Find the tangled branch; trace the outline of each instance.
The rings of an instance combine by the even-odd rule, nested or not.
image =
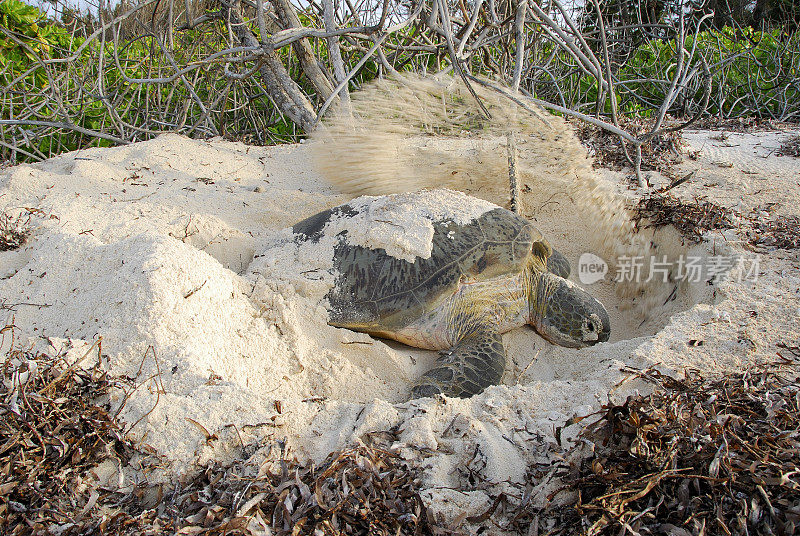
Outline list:
[[[0,130],[2,159],[42,159],[61,152],[87,146],[129,143],[169,131],[204,137],[219,136],[260,144],[294,140],[311,132],[333,103],[349,103],[349,92],[366,81],[400,71],[455,72],[471,92],[475,83],[496,89],[525,110],[536,104],[602,128],[618,137],[641,183],[641,147],[664,132],[684,128],[705,114],[724,118],[755,113],[783,121],[797,119],[800,108],[798,71],[800,38],[775,32],[747,33],[741,28],[709,31],[710,14],[689,20],[684,0],[671,0],[654,20],[619,18],[611,0],[594,0],[585,4],[523,0],[473,0],[454,3],[439,0],[325,0],[295,5],[288,0],[183,0],[145,0],[127,9],[125,2],[112,10],[101,4],[94,15],[77,16],[61,9],[56,38],[31,32],[24,25],[0,27],[0,36],[9,42],[19,58],[0,66]],[[653,119],[649,131],[637,134],[626,129],[619,116],[634,113]]]

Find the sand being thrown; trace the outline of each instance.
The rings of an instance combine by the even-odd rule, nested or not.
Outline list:
[[[10,321],[17,341],[29,341],[89,362],[99,354],[85,351],[102,335],[102,365],[113,373],[133,377],[129,390],[115,394],[113,405],[125,404],[119,416],[132,434],[162,457],[155,468],[153,459],[135,460],[129,471],[137,478],[164,478],[213,458],[221,461],[250,454],[260,446],[285,436],[296,455],[317,460],[375,430],[398,428],[402,453],[424,466],[423,495],[443,515],[479,514],[488,506],[490,492],[521,496],[528,468],[552,462],[554,426],[595,409],[612,391],[619,395],[636,386],[634,381],[615,387],[624,377],[619,368],[662,362],[677,370],[686,365],[687,342],[701,325],[707,339],[734,331],[720,355],[711,344],[692,350],[692,367],[738,366],[750,359],[749,350],[736,344],[736,327],[714,306],[701,304],[744,289],[747,285],[721,282],[712,287],[703,282],[680,289],[672,300],[654,307],[644,324],[622,310],[625,304],[611,283],[593,284],[588,290],[605,302],[612,317],[612,342],[579,351],[553,347],[529,330],[517,330],[504,337],[510,358],[503,384],[469,400],[424,400],[405,403],[409,384],[432,365],[436,354],[327,326],[325,309],[296,284],[295,264],[274,263],[273,269],[285,278],[262,277],[254,270],[267,259],[251,260],[281,238],[281,230],[306,217],[350,199],[330,188],[309,167],[308,147],[255,148],[220,141],[202,142],[171,135],[126,147],[75,152],[35,165],[16,166],[0,174],[0,204],[8,212],[34,209],[34,233],[24,249],[0,254],[0,293]],[[589,193],[559,187],[571,174],[567,158],[562,176],[543,172],[545,180],[526,179],[525,203],[534,222],[573,265],[599,230],[597,215],[582,199],[610,195],[614,188],[600,176]],[[459,147],[477,160],[463,160],[464,169],[480,170],[483,157],[457,140],[425,138],[425,147],[442,156]],[[777,313],[785,277],[760,290],[765,306]],[[475,180],[475,194],[501,203],[506,189]],[[675,237],[647,234],[648,243],[676,245]],[[746,318],[746,303],[726,301]]]

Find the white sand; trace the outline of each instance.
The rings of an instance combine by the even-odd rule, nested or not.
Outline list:
[[[11,212],[35,208],[33,237],[20,251],[0,253],[0,301],[18,344],[37,344],[55,351],[72,346],[71,358],[79,359],[102,336],[103,367],[135,378],[135,388],[111,401],[125,404],[120,416],[135,436],[161,456],[155,471],[153,459],[137,460],[125,478],[163,478],[213,458],[223,460],[244,456],[242,445],[262,445],[286,436],[296,455],[317,460],[373,431],[400,427],[402,454],[424,466],[423,495],[437,514],[448,518],[485,511],[489,492],[521,497],[528,468],[553,462],[553,429],[571,417],[588,413],[611,396],[623,396],[642,384],[624,380],[623,366],[724,371],[775,359],[776,343],[800,341],[800,272],[797,252],[751,252],[734,231],[708,234],[709,242],[688,251],[674,233],[647,234],[660,251],[696,254],[706,260],[716,255],[731,255],[736,265],[726,277],[679,286],[674,300],[662,305],[671,288],[648,287],[655,297],[646,320],[628,310],[630,298],[621,298],[610,281],[585,287],[605,303],[612,317],[612,341],[581,351],[554,347],[528,329],[515,330],[504,337],[510,357],[504,383],[468,400],[434,399],[406,402],[411,382],[434,363],[435,354],[326,325],[326,312],[292,276],[293,264],[275,260],[269,269],[289,275],[283,279],[259,272],[267,259],[251,260],[281,238],[280,230],[321,210],[345,202],[312,171],[307,146],[257,148],[221,141],[205,142],[169,135],[132,146],[70,153],[36,165],[22,165],[0,172],[0,209]],[[757,209],[770,214],[798,214],[800,160],[787,157],[755,158],[789,133],[733,134],[725,143],[712,140],[713,132],[691,132],[686,137],[700,158],[685,163],[682,171],[697,170],[695,178],[674,190],[687,198],[703,196],[746,212]],[[570,192],[535,182],[524,198],[538,227],[575,267],[580,254],[591,249],[598,219]],[[607,191],[635,197],[618,174],[608,173],[597,182]],[[739,281],[755,256],[760,263],[757,281]],[[506,201],[495,191],[481,188],[477,195],[501,204]]]

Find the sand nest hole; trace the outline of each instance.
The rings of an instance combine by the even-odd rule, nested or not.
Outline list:
[[[595,238],[604,231],[598,224],[598,217],[557,184],[556,192],[540,183],[541,192],[533,188],[523,196],[525,205],[532,207],[529,218],[555,248],[566,256],[572,269],[569,279],[583,287],[606,306],[611,320],[611,339],[606,343],[583,349],[566,348],[551,344],[525,325],[503,335],[508,357],[503,383],[510,386],[540,382],[588,380],[601,366],[613,366],[622,362],[649,337],[659,332],[674,315],[699,303],[711,303],[714,299],[713,277],[706,272],[692,272],[686,265],[707,266],[713,253],[706,244],[694,244],[686,240],[671,226],[656,229],[646,228],[628,237],[635,244],[646,244],[641,254],[629,242],[625,248],[615,241],[610,248]],[[438,352],[416,349],[391,340],[377,339],[346,330],[336,330],[344,345],[350,346],[346,357],[371,371],[380,380],[378,389],[372,392],[366,387],[340,392],[343,400],[367,402],[374,397],[383,397],[393,402],[404,401],[412,382],[434,365]],[[268,304],[277,294],[283,296],[299,294],[292,299],[318,310],[311,322],[317,324],[315,336],[321,338],[330,327],[324,325],[325,313],[318,304],[331,281],[319,288],[316,269],[305,263],[297,263],[297,259],[307,259],[307,252],[290,242],[288,257],[283,249],[278,256],[269,251],[265,257],[257,257],[250,269],[255,278],[253,299]],[[502,203],[504,194],[493,195],[484,189],[483,197],[495,203]],[[299,273],[284,270],[291,263],[312,268]],[[383,387],[392,384],[398,388],[389,394]],[[612,256],[620,249],[629,255],[617,258]],[[269,258],[270,268],[260,264],[264,258]],[[357,356],[369,346],[369,355]],[[319,273],[324,272],[326,267],[320,264]],[[736,263],[736,258],[731,256],[729,262]]]

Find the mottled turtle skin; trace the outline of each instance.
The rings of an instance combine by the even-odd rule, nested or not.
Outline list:
[[[563,255],[554,251],[531,223],[513,212],[497,207],[486,212],[470,223],[461,225],[449,220],[433,222],[434,232],[430,259],[416,258],[414,263],[388,255],[384,249],[372,249],[348,243],[346,232],[340,234],[334,250],[335,285],[326,296],[329,306],[329,324],[399,341],[416,347],[441,350],[436,366],[422,376],[412,389],[412,399],[442,393],[447,396],[469,397],[500,381],[505,367],[505,351],[500,334],[527,323],[551,342],[564,346],[581,347],[608,340],[610,330],[608,314],[602,304],[576,285],[564,279],[569,275],[569,265]],[[345,204],[315,215],[292,226],[296,241],[319,241],[328,220],[358,215],[360,208]]]

